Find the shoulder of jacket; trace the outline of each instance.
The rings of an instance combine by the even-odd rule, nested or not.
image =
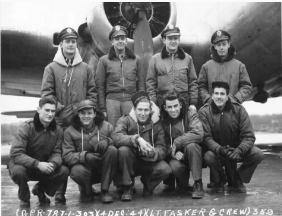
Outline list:
[[[104,55],[101,57],[100,57],[99,61],[106,61],[108,59],[109,55],[107,54],[105,55]]]
[[[34,124],[33,119],[28,119],[30,120],[27,120],[20,124],[19,129],[30,130],[32,128],[34,128]]]
[[[211,64],[219,64],[219,63],[212,59],[208,60],[205,64],[204,62],[204,65],[207,66]]]
[[[188,111],[187,114],[188,112],[187,118],[197,115],[195,116],[199,115],[198,114],[196,110],[190,109],[188,107]]]
[[[104,127],[113,127],[112,124],[111,124],[108,122],[104,120],[103,121],[101,124],[101,128]]]
[[[161,53],[160,52],[155,54],[154,54],[151,59],[161,58]]]
[[[77,131],[72,125],[68,127],[64,132],[65,133],[70,133],[70,134],[74,132],[75,131]]]
[[[130,120],[135,121],[128,115],[124,115],[122,116],[117,120],[120,122],[124,123],[128,121],[132,121]]]
[[[199,109],[198,113],[207,111],[211,105],[211,104],[206,103]]]

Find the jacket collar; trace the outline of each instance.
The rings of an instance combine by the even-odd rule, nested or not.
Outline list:
[[[159,121],[159,108],[152,102],[151,101],[152,105],[152,109],[151,120],[154,124],[155,123]],[[134,110],[134,108],[132,108],[129,114],[130,117],[137,123],[138,123],[138,120]]]
[[[66,64],[65,58],[62,52],[63,52],[60,46],[59,46],[56,54],[53,60],[54,61],[61,65],[62,65],[66,67],[68,67],[67,62]],[[82,62],[82,59],[77,48],[76,49],[73,61],[72,62],[71,66],[74,66]]]
[[[216,50],[215,49],[213,44],[210,48],[211,54],[211,58],[215,61],[219,63],[231,61],[234,57],[236,53],[236,49],[234,45],[231,42],[230,44],[230,48],[228,50],[228,55],[226,59],[222,61],[221,62],[221,58],[218,55]]]
[[[34,115],[33,121],[35,129],[38,132],[44,130],[44,127],[41,122],[39,118],[39,113],[35,112],[37,113]],[[47,128],[49,130],[50,130],[54,131],[56,128],[56,123],[54,119],[53,119]]]
[[[184,50],[178,46],[177,52],[176,53],[176,57],[180,58],[181,60],[185,58],[186,57],[185,54]],[[166,46],[164,46],[161,51],[161,57],[162,59],[167,58],[171,57],[170,56],[166,49]]]
[[[216,105],[212,99],[211,105],[212,111],[214,114],[217,114],[221,112],[221,111]],[[223,109],[223,111],[230,111],[232,108],[232,106],[230,98],[229,97]]]
[[[113,46],[112,45],[109,51],[108,58],[109,60],[113,60],[114,58],[118,58],[115,51]],[[128,58],[135,59],[136,57],[135,55],[129,48],[125,47],[125,56]]]
[[[101,126],[104,120],[104,116],[102,112],[96,110],[96,115],[94,119],[94,122],[97,127],[98,125],[98,129]],[[78,113],[76,113],[73,117],[71,123],[71,124],[76,130],[80,131],[81,125],[80,119],[78,115]]]

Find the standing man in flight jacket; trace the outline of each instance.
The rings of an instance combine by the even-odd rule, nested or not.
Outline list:
[[[188,107],[196,110],[196,106],[198,101],[198,88],[197,77],[192,58],[189,54],[185,53],[184,50],[179,47],[180,39],[180,28],[169,25],[161,34],[163,41],[165,45],[162,49],[160,53],[155,54],[151,59],[149,65],[146,82],[148,92],[151,100],[155,103],[160,107],[163,103],[163,96],[165,92],[169,90],[176,89],[184,99]]]
[[[127,43],[127,31],[125,27],[118,25],[112,28],[112,30],[109,35],[109,39],[112,43],[112,47],[110,49],[108,54],[100,58],[96,72],[96,83],[98,92],[99,110],[102,111],[110,123],[115,127],[117,120],[123,115],[128,114],[133,106],[130,99],[133,94],[141,90],[145,90],[145,82],[143,77],[143,70],[142,72],[139,57],[134,54],[131,50],[126,47]]]

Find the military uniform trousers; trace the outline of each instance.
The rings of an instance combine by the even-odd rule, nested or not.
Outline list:
[[[19,187],[18,194],[18,198],[23,201],[28,201],[30,198],[30,194],[29,187],[27,182],[30,181],[39,181],[39,184],[47,195],[52,197],[58,189],[68,177],[69,173],[69,171],[67,167],[62,165],[58,168],[51,174],[50,175],[42,173],[39,170],[35,169],[28,169],[21,165],[15,164],[11,166],[10,165],[9,171],[12,179]]]
[[[122,173],[122,185],[130,185],[132,182],[132,178],[136,176],[141,175],[141,180],[145,187],[151,192],[155,189],[158,184],[165,179],[171,174],[171,170],[168,164],[163,160],[154,162],[150,162],[142,160],[138,155],[135,149],[125,146],[121,146],[123,147],[118,148],[118,152],[119,156],[118,157],[119,169]]]
[[[92,194],[92,184],[99,183],[101,182],[101,190],[108,190],[111,183],[116,170],[117,162],[117,149],[113,146],[109,146],[107,149],[105,153],[102,157],[102,162],[92,166],[93,167],[87,166],[89,165],[80,164],[73,166],[71,169],[70,177],[78,184],[81,192],[83,191],[85,194],[90,195]]]
[[[106,104],[107,116],[108,122],[114,126],[115,128],[116,124],[116,123],[121,116],[129,114],[133,106],[131,100],[122,101],[110,99],[106,99]]]
[[[264,158],[265,157],[262,151],[258,148],[254,146],[242,157],[243,158],[239,161],[242,161],[242,165],[237,169],[237,161],[226,158],[216,155],[211,151],[207,151],[204,156],[204,160],[207,165],[210,169],[210,171],[213,177],[214,182],[217,183],[219,182],[221,174],[223,173],[223,166],[225,166],[225,170],[226,174],[229,178],[229,182],[236,185],[238,180],[237,173],[241,179],[244,183],[249,183],[255,170],[257,166]]]
[[[184,149],[184,154],[183,159],[179,161],[176,159],[171,159],[169,162],[169,166],[171,167],[172,173],[178,180],[181,187],[185,188],[186,186],[187,188],[187,184],[189,181],[190,171],[191,171],[194,181],[201,179],[202,179],[202,150],[200,145],[195,143],[189,143]]]

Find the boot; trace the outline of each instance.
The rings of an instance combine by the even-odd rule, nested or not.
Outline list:
[[[86,203],[88,202],[92,202],[94,200],[93,195],[93,193],[89,194],[86,194],[85,188],[83,186],[79,185],[78,185],[80,193],[80,197],[79,198],[80,202]]]
[[[112,203],[113,201],[113,199],[111,195],[110,195],[108,190],[103,190],[105,191],[102,191],[101,195],[101,199],[102,203],[107,204],[108,203]]]
[[[146,197],[151,197],[153,194],[153,192],[149,190],[146,179],[146,177],[142,176],[141,176],[140,180],[143,185],[143,192],[142,196],[145,198]]]
[[[141,195],[145,198],[148,197],[146,198],[151,197],[152,197],[153,193],[154,192],[150,192],[147,188],[144,187],[143,190],[143,194]]]
[[[94,199],[92,195],[90,194],[86,194],[82,192],[80,192],[80,197],[79,198],[80,202],[87,203],[88,202],[92,202]]]
[[[124,192],[121,198],[122,201],[131,201],[132,199],[133,190],[132,188],[132,184],[128,185],[126,185],[125,188]]]
[[[235,190],[239,193],[246,193],[246,188],[241,179],[238,173],[237,174],[237,181],[235,185],[233,186],[235,186]]]
[[[92,192],[93,196],[100,196],[101,195],[100,191],[99,191],[94,188],[92,188]]]
[[[192,193],[192,199],[202,199],[204,195],[203,186],[203,184],[201,180],[196,182],[195,181],[193,188],[194,186],[194,189]]]
[[[25,200],[20,200],[20,202],[19,207],[22,208],[29,208],[30,206],[30,200],[24,201]]]
[[[66,203],[66,199],[64,195],[65,194],[59,193],[55,195],[55,202],[58,203]]]
[[[219,178],[219,182],[217,183],[215,189],[216,187],[216,192],[221,193],[225,191],[226,177],[224,170],[223,170]]]
[[[40,204],[50,204],[50,199],[46,197],[46,196],[43,189],[39,184],[38,182],[37,184],[35,184],[32,190],[32,193],[37,196],[38,196],[38,200]]]
[[[217,187],[216,183],[215,182],[211,182],[207,184],[207,188],[211,188],[212,189]]]

